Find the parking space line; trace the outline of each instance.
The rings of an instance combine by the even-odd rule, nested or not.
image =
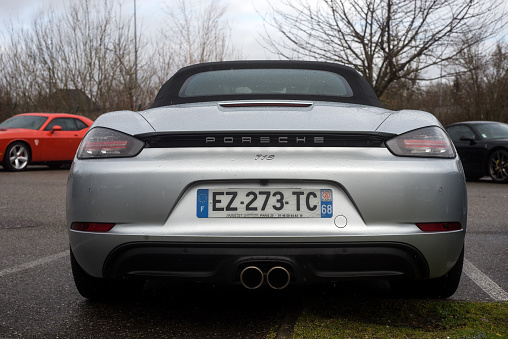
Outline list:
[[[492,298],[496,301],[508,301],[508,293],[482,272],[466,259],[464,261],[463,272],[470,278],[484,291]]]
[[[36,260],[25,263],[11,268],[0,270],[0,277],[2,277],[35,267],[46,264],[53,261],[63,257],[69,256],[70,251],[67,250],[62,252],[52,255],[40,258]]]

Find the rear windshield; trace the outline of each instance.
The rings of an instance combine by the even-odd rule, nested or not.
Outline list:
[[[48,118],[41,116],[15,116],[8,119],[0,124],[0,128],[5,129],[26,129],[37,130],[41,128],[41,127]]]
[[[331,72],[318,70],[296,69],[236,69],[234,70],[222,70],[210,71],[196,74],[187,79],[179,92],[179,96],[183,98],[188,97],[216,96],[229,95],[240,95],[244,96],[253,95],[275,94],[282,95],[286,94],[291,95],[309,95],[343,97],[351,97],[353,93],[348,83],[342,76]]]

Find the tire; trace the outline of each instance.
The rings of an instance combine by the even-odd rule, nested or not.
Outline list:
[[[117,280],[93,277],[86,273],[78,263],[71,250],[70,255],[71,267],[76,287],[79,293],[84,297],[90,300],[97,301],[118,300],[134,298],[139,295],[144,284],[144,280]]]
[[[508,152],[504,150],[497,150],[492,153],[489,157],[487,166],[488,172],[493,181],[499,183],[508,183]]]
[[[12,143],[8,146],[4,155],[3,166],[6,170],[11,171],[22,171],[26,169],[30,162],[31,156],[30,148],[25,143],[17,141]]]
[[[450,271],[442,277],[425,280],[396,280],[390,282],[391,288],[393,292],[402,296],[409,297],[440,299],[444,299],[453,295],[457,290],[461,277],[464,258],[464,247],[457,261]]]

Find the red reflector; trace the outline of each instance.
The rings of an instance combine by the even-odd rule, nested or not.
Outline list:
[[[462,228],[460,223],[456,222],[441,222],[439,223],[418,223],[416,224],[422,231],[431,232],[449,231],[456,230],[461,230]]]
[[[76,223],[72,223],[71,228],[73,230],[89,232],[107,232],[111,230],[115,225],[116,224],[110,223],[86,223],[74,222]]]

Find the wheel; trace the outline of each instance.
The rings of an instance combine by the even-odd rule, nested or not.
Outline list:
[[[92,277],[84,271],[75,258],[71,250],[70,255],[71,267],[76,287],[79,293],[85,298],[98,301],[103,300],[115,300],[132,298],[138,296],[144,284],[144,280],[117,280]]]
[[[26,169],[29,163],[30,159],[30,149],[25,143],[21,142],[14,142],[8,146],[4,155],[3,165],[6,170],[11,171],[21,171]]]
[[[497,150],[490,155],[488,162],[488,172],[493,181],[500,183],[508,183],[508,152],[504,150]]]
[[[442,277],[425,280],[398,280],[390,281],[391,288],[395,293],[403,296],[431,298],[436,299],[444,299],[453,295],[457,290],[461,277],[464,258],[464,247],[457,261],[450,271]]]

